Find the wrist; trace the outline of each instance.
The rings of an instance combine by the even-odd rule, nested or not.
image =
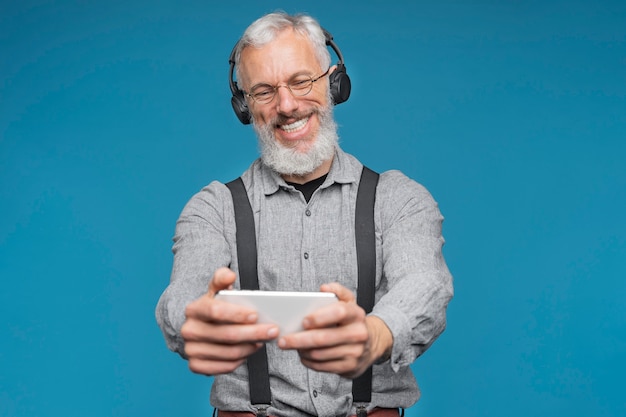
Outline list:
[[[366,323],[370,336],[370,343],[371,363],[376,364],[380,364],[390,359],[393,346],[393,336],[391,332],[384,321],[376,316],[370,315],[366,317]]]

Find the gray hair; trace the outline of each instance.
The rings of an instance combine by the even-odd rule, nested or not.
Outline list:
[[[310,16],[304,14],[290,15],[284,12],[275,12],[263,16],[255,21],[247,28],[237,44],[235,50],[235,56],[236,76],[239,81],[241,75],[239,70],[239,66],[241,55],[243,49],[250,46],[259,48],[274,40],[279,33],[286,29],[291,28],[297,33],[304,36],[311,41],[314,48],[316,57],[321,67],[326,68],[330,67],[331,57],[326,45],[326,37],[323,30],[317,21]]]

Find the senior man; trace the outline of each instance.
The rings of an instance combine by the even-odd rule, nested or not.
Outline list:
[[[240,270],[245,260],[238,251],[237,224],[232,188],[214,180],[187,203],[177,223],[173,247],[174,261],[170,284],[159,299],[156,314],[169,348],[183,355],[193,372],[215,376],[210,402],[223,417],[259,415],[286,416],[343,416],[358,415],[395,416],[418,400],[420,393],[410,366],[445,329],[447,305],[453,294],[452,279],[442,255],[443,238],[441,232],[443,219],[435,201],[424,187],[398,171],[388,171],[378,175],[374,191],[370,191],[373,217],[371,264],[366,268],[359,268],[358,238],[355,217],[363,164],[341,150],[332,106],[348,99],[350,87],[343,58],[332,38],[311,16],[274,13],[263,16],[247,28],[231,55],[231,85],[234,109],[242,123],[251,122],[259,139],[261,155],[240,177],[253,214],[257,258],[255,276],[260,290],[333,292],[340,301],[309,314],[302,322],[303,331],[281,335],[276,324],[258,322],[258,313],[253,309],[214,299],[219,290],[242,288]],[[372,289],[373,307],[367,309],[357,303],[360,269],[371,274],[372,283],[360,285]],[[256,372],[249,369],[253,356],[263,356],[267,382],[255,382]],[[367,374],[365,400],[356,397],[352,387]],[[257,385],[267,385],[263,404],[252,397]],[[328,44],[338,54],[340,63],[332,65]]]

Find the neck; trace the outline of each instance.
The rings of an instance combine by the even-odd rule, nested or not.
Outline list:
[[[329,173],[333,161],[333,157],[323,163],[311,173],[303,175],[282,175],[282,178],[287,182],[299,184],[303,184],[321,177]]]

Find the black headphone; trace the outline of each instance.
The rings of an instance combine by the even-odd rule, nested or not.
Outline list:
[[[334,104],[339,104],[348,100],[351,89],[351,82],[343,62],[343,56],[340,50],[333,40],[332,35],[327,31],[322,29],[326,39],[326,45],[332,47],[338,58],[338,62],[335,70],[329,75],[330,89],[331,96]],[[238,88],[237,82],[233,79],[233,75],[235,66],[235,56],[238,43],[236,44],[231,53],[229,59],[230,68],[229,71],[229,83],[232,94],[231,103],[234,111],[241,123],[246,124],[250,124],[252,118],[246,100],[245,93]]]

